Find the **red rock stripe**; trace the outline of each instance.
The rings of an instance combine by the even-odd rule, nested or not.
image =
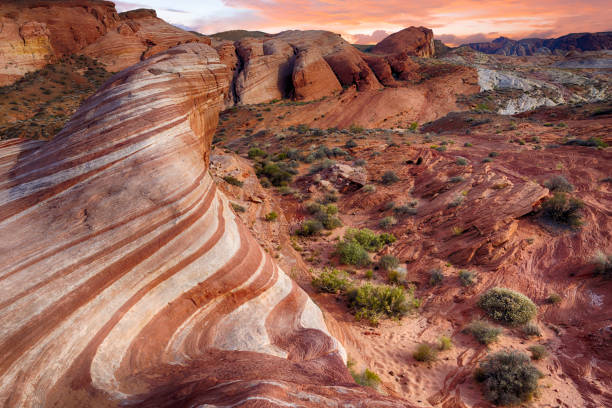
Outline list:
[[[92,233],[69,242],[64,245],[58,247],[50,252],[38,252],[38,255],[14,270],[4,276],[0,276],[0,282],[5,279],[43,260],[54,256],[72,247],[97,237],[120,226],[131,222],[138,218],[140,218],[171,204],[179,201],[191,194],[201,183],[206,173],[203,171],[187,188],[176,193],[172,196],[161,202],[156,206],[153,206],[141,212],[109,225]],[[178,215],[182,215],[189,211],[197,203],[197,199],[193,204],[178,213]],[[174,216],[169,216],[154,225],[158,226],[174,218]],[[133,235],[143,235],[152,229],[146,228]],[[209,200],[210,191],[207,195],[206,200]],[[0,310],[4,305],[4,303],[0,303]]]
[[[105,268],[79,287],[70,292],[54,305],[35,317],[8,338],[0,347],[4,354],[0,358],[0,373],[5,372],[19,356],[22,351],[27,349],[37,342],[68,316],[76,310],[89,302],[117,280],[131,271],[134,267],[150,257],[159,249],[178,236],[197,221],[208,209],[204,202],[195,212],[169,229],[142,246],[125,255],[122,259],[116,261]],[[184,259],[171,270],[173,274],[205,252],[198,251],[198,253]],[[87,265],[80,263],[72,267],[82,267]],[[104,253],[111,253],[110,248],[106,248]],[[216,191],[214,187],[210,190]]]
[[[206,196],[195,201],[179,212],[167,216],[151,224],[146,225],[125,238],[116,242],[112,245],[101,250],[91,255],[68,267],[54,273],[46,279],[5,301],[0,304],[0,310],[22,297],[26,296],[43,287],[53,281],[68,275],[76,270],[94,262],[111,252],[116,251],[161,226],[189,212],[197,205],[201,208],[208,208],[214,196],[214,189],[210,189]],[[103,233],[102,230],[77,240],[74,244],[81,243],[91,239]],[[159,206],[148,209],[142,213],[133,215],[130,220],[139,218],[159,208]],[[55,253],[60,252],[72,246],[68,245],[55,251]],[[114,225],[116,226],[125,223],[126,220]],[[48,256],[40,256],[41,260]],[[103,230],[109,230],[113,228],[106,228]],[[14,270],[10,275],[16,273]]]

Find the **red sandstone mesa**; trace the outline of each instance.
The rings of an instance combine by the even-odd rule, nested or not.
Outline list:
[[[0,405],[10,407],[59,406],[64,407],[159,406],[277,406],[287,404],[312,407],[348,403],[361,407],[408,406],[355,385],[345,367],[343,347],[329,335],[320,310],[296,284],[266,254],[232,212],[224,195],[217,190],[207,170],[211,138],[228,84],[228,73],[215,51],[205,44],[186,44],[164,51],[114,76],[82,106],[56,138],[49,142],[14,140],[0,143],[0,326]]]

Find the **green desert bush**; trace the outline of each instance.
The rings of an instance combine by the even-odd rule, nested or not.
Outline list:
[[[346,276],[345,272],[335,269],[326,268],[316,277],[312,278],[312,286],[319,291],[324,292],[337,294],[336,293],[344,292],[348,287],[350,283]]]
[[[459,156],[456,159],[456,164],[459,165],[464,166],[468,164],[468,160],[466,158]]]
[[[544,186],[551,191],[564,192],[570,192],[574,190],[574,186],[562,175],[555,175],[549,179],[544,182]]]
[[[532,322],[528,322],[523,328],[523,331],[526,336],[531,337],[539,337],[542,335],[540,329],[538,325]]]
[[[223,176],[223,180],[229,184],[240,187],[242,187],[244,183],[236,178],[236,177],[229,175],[224,177]]]
[[[434,362],[437,358],[437,350],[429,344],[425,343],[420,343],[417,347],[413,354],[414,359],[420,362]]]
[[[473,285],[475,283],[476,279],[475,273],[467,270],[461,270],[459,273],[459,279],[461,283],[461,285],[465,287]]]
[[[440,351],[444,351],[452,349],[453,346],[451,338],[443,335],[439,339],[438,344],[438,348]]]
[[[544,358],[548,355],[548,353],[546,349],[543,345],[533,345],[529,347],[528,348],[528,349],[531,353],[531,359],[534,360],[540,360]]]
[[[235,203],[231,203],[231,205],[233,209],[235,212],[239,212],[243,213],[246,212],[246,208],[243,206],[239,204]]]
[[[542,206],[543,212],[545,216],[558,223],[573,227],[579,227],[582,223],[582,209],[584,205],[582,201],[562,192],[555,192],[553,196],[545,201]]]
[[[345,143],[345,147],[348,148],[352,148],[357,147],[357,144],[352,138]]]
[[[547,303],[555,305],[555,304],[559,304],[562,300],[562,297],[558,294],[554,293],[550,293],[546,300],[547,302]]]
[[[369,193],[377,191],[375,186],[370,184],[366,184],[360,189],[363,191]]]
[[[251,159],[254,159],[258,157],[266,157],[267,155],[267,153],[261,149],[256,147],[249,149],[248,153],[248,157]]]
[[[353,240],[345,240],[337,243],[336,253],[339,255],[341,263],[349,265],[361,266],[361,267],[369,265],[371,261],[370,257],[367,251],[357,242]]]
[[[402,217],[412,215],[416,215],[417,213],[417,209],[413,207],[409,204],[404,204],[406,205],[401,205],[394,208],[393,209],[394,212],[397,216]]]
[[[358,320],[363,319],[369,320],[371,324],[376,324],[381,317],[400,318],[413,309],[418,308],[419,304],[418,299],[414,298],[414,290],[411,288],[406,291],[401,286],[374,285],[367,283],[362,286],[352,288],[347,291],[347,298],[349,306],[352,310]]]
[[[382,175],[381,180],[382,184],[387,185],[388,185],[398,182],[399,178],[394,171],[388,170],[390,171],[387,171]]]
[[[430,277],[429,278],[429,283],[431,286],[435,286],[443,284],[444,276],[440,269],[436,268],[437,269],[432,269],[429,273]]]
[[[384,255],[380,258],[379,262],[379,266],[382,270],[387,271],[393,270],[399,266],[399,259],[392,255]]]
[[[275,221],[277,220],[278,216],[278,214],[274,211],[270,212],[265,215],[265,220],[270,222]]]
[[[285,163],[264,162],[260,166],[256,166],[256,173],[259,178],[265,177],[272,185],[277,186],[283,186],[287,184],[292,181],[293,175],[298,172],[295,169],[291,168]]]
[[[305,220],[301,225],[297,231],[296,230],[297,235],[306,236],[313,236],[318,234],[322,231],[324,227],[320,221],[314,220]]]
[[[365,386],[376,389],[380,386],[381,380],[379,376],[375,372],[368,370],[370,369],[366,369],[360,374],[356,373],[351,370],[351,374],[356,383],[360,385]]]
[[[526,354],[514,351],[501,351],[487,357],[479,366],[475,374],[476,380],[482,383],[482,388],[484,396],[494,404],[503,406],[510,405],[517,405],[529,401],[537,391],[538,381],[543,375],[532,365],[529,358]]]
[[[475,339],[480,343],[484,345],[488,345],[496,341],[497,341],[499,335],[502,331],[501,329],[492,325],[485,321],[480,319],[473,320],[467,327],[466,331],[474,336]]]
[[[397,220],[395,217],[391,216],[387,216],[380,220],[379,225],[382,229],[388,229],[394,225],[397,224]]]
[[[599,275],[603,276],[604,278],[608,279],[612,278],[612,254],[606,254],[602,251],[598,251],[593,258],[592,262],[595,266],[595,272]]]
[[[346,241],[355,241],[367,251],[370,252],[379,252],[385,245],[390,244],[396,241],[394,234],[385,233],[377,234],[368,228],[360,229],[348,228],[343,239]]]
[[[526,296],[518,292],[509,289],[496,287],[489,290],[479,298],[478,304],[491,318],[500,322],[511,325],[518,325],[525,324],[533,318],[537,312],[537,306]]]

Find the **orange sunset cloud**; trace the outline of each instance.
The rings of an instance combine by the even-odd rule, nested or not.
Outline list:
[[[411,25],[425,26],[433,29],[436,37],[450,44],[456,44],[474,41],[483,41],[502,35],[518,39],[531,36],[554,37],[572,32],[605,31],[611,28],[612,14],[609,0],[581,1],[555,0],[543,0],[536,2],[523,0],[505,1],[498,0],[485,2],[472,0],[453,0],[449,1],[435,0],[424,2],[397,0],[378,1],[370,0],[353,1],[333,0],[224,0],[223,7],[235,13],[218,17],[210,16],[197,21],[194,28],[204,33],[211,33],[233,29],[261,30],[271,33],[289,29],[324,29],[340,33],[348,40],[358,43],[375,43],[390,33]]]

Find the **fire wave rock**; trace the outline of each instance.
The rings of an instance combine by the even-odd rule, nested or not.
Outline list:
[[[58,136],[49,142],[11,140],[0,145],[0,350],[0,405],[11,407],[59,406],[63,407],[162,406],[366,406],[407,406],[402,402],[375,394],[354,384],[344,364],[344,348],[327,331],[321,311],[295,283],[291,281],[258,244],[233,213],[207,171],[211,138],[228,84],[228,73],[214,50],[205,44],[191,43],[162,52],[114,76],[83,105]]]

